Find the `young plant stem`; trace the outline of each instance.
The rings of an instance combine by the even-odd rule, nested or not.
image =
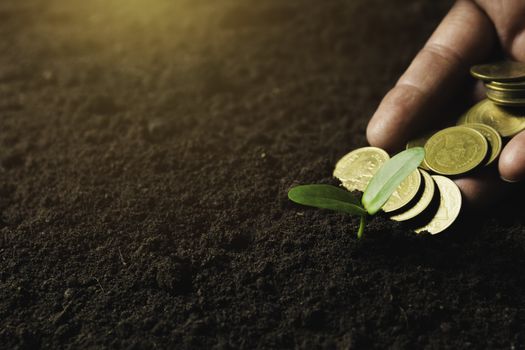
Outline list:
[[[357,238],[360,239],[361,239],[364,232],[364,230],[366,223],[366,215],[362,215],[360,218],[360,225],[357,234]]]

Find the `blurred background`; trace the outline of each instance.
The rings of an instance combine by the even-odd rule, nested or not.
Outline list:
[[[278,182],[292,169],[303,169],[302,181],[313,181],[330,173],[335,159],[351,149],[365,144],[364,127],[379,100],[413,56],[446,8],[422,1],[384,3],[380,1],[331,1],[321,6],[314,1],[266,1],[255,5],[236,0],[198,1],[83,1],[29,0],[22,3],[5,1],[0,6],[2,49],[0,60],[1,162],[7,195],[0,196],[2,216],[5,223],[20,223],[35,215],[44,217],[42,225],[78,216],[78,209],[88,210],[73,222],[83,225],[122,215],[119,225],[133,221],[139,227],[148,216],[164,223],[165,208],[200,207],[194,215],[211,225],[208,210],[244,209],[242,202],[260,200],[272,207],[280,199],[280,191],[290,184]],[[14,200],[21,179],[29,192]],[[122,211],[129,206],[138,206],[134,211]],[[245,216],[257,215],[258,209]]]

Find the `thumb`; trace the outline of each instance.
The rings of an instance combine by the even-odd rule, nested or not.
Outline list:
[[[498,167],[502,179],[509,182],[516,182],[525,179],[525,131],[522,132],[513,137],[505,147],[500,155]]]

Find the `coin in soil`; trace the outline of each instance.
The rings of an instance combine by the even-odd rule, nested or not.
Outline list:
[[[385,162],[390,158],[387,152],[377,147],[365,147],[354,150],[342,157],[336,164],[333,176],[339,179],[344,187],[350,191],[364,191],[370,180],[380,167]]]
[[[486,157],[488,150],[488,143],[484,136],[479,132],[465,126],[454,126],[442,130],[436,133],[426,142],[425,147],[427,163],[430,169],[438,174],[447,175],[456,175],[465,173],[477,167]]]
[[[434,195],[435,189],[435,185],[434,181],[427,171],[420,169],[420,172],[423,179],[423,182],[421,186],[424,186],[424,188],[420,198],[418,200],[411,208],[406,211],[396,215],[392,216],[391,219],[397,221],[406,221],[411,219],[422,213],[430,204]]]
[[[392,212],[398,210],[402,208],[412,201],[417,194],[421,185],[421,176],[420,172],[416,169],[401,182],[397,189],[393,192],[391,196],[388,200],[384,205],[382,209],[385,212]]]
[[[478,123],[473,123],[469,124],[464,125],[481,133],[487,140],[489,145],[490,153],[486,162],[485,165],[491,164],[499,155],[501,151],[502,147],[502,141],[501,137],[497,131],[493,128],[487,125]]]
[[[525,63],[518,62],[512,61],[501,61],[492,63],[476,65],[472,67],[470,71],[472,76],[479,79],[486,81],[509,82],[509,81],[524,80],[525,78]]]
[[[469,123],[479,123],[491,126],[493,128],[503,137],[509,137],[514,135],[525,129],[525,112],[508,108],[505,108],[498,106],[488,99],[484,99],[475,105],[467,111],[466,122]]]
[[[435,215],[429,223],[415,230],[416,233],[426,231],[432,234],[436,234],[442,232],[453,224],[453,223],[457,218],[461,210],[462,202],[461,192],[455,183],[450,179],[444,176],[436,175],[432,175],[432,176],[440,195],[440,200],[439,207]]]
[[[417,147],[424,147],[425,144],[428,139],[432,134],[433,133],[429,133],[424,136],[414,139],[410,141],[406,144],[406,149]],[[423,160],[419,167],[425,170],[430,170],[427,164],[425,159],[423,159]]]

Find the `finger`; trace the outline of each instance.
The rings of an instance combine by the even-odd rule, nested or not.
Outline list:
[[[461,81],[465,81],[470,65],[481,60],[487,56],[494,43],[495,34],[491,23],[482,10],[471,1],[463,0],[456,3],[391,91],[384,98],[369,123],[367,130],[367,137],[370,144],[392,151],[401,148],[406,141],[436,117],[436,112],[450,96],[456,93]]]
[[[486,90],[485,86],[483,82],[479,80],[478,80],[474,83],[474,87],[472,90],[470,97],[471,101],[469,101],[469,105],[472,105],[486,98]]]
[[[487,168],[471,176],[459,178],[454,180],[460,189],[467,208],[474,209],[484,209],[491,203],[498,202],[498,199],[504,198],[509,192],[512,185],[501,180],[498,173],[497,168]]]
[[[475,0],[490,18],[494,24],[498,35],[499,40],[503,49],[512,59],[520,61],[525,61],[525,23],[522,18],[525,18],[525,2],[522,0],[507,0],[503,1],[485,0]]]
[[[510,140],[501,153],[498,166],[501,177],[508,182],[516,182],[525,179],[525,131],[523,131]]]
[[[514,38],[510,49],[511,57],[516,60],[523,62],[525,62],[525,28],[519,32]]]

